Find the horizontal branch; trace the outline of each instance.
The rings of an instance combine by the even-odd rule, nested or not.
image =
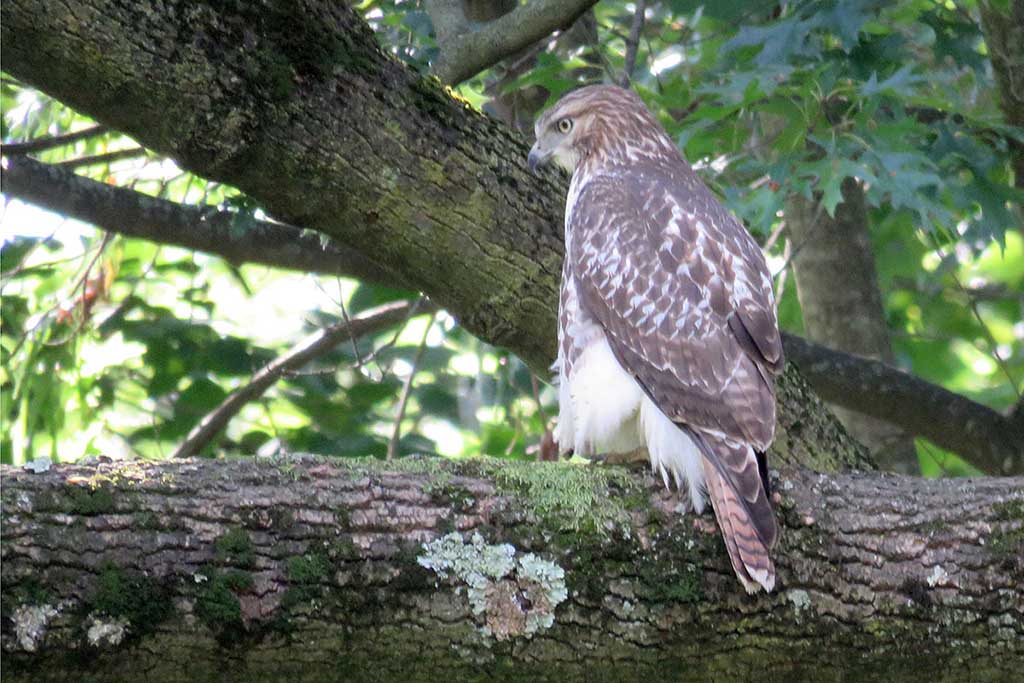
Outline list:
[[[980,469],[990,474],[1024,474],[1024,422],[1003,415],[988,407],[878,361],[836,351],[791,334],[783,334],[786,358],[794,363],[818,394],[826,400],[897,425],[911,434],[923,437],[943,448],[956,452]]]
[[[178,681],[185,670],[191,680],[255,681],[300,680],[674,681],[741,680],[829,681],[976,682],[1013,680],[1024,657],[1024,545],[1024,479],[927,480],[876,474],[821,474],[791,469],[774,475],[783,534],[776,553],[780,584],[774,593],[747,596],[734,578],[714,522],[678,513],[678,502],[648,475],[572,464],[418,458],[387,462],[347,459],[257,459],[222,461],[127,462],[54,466],[40,474],[4,466],[1,510],[4,674],[18,680],[117,680]]]
[[[323,241],[292,226],[264,221],[213,207],[180,204],[76,175],[71,170],[21,157],[10,157],[2,174],[3,192],[9,196],[93,225],[110,232],[215,254],[233,263],[257,263],[282,268],[347,276],[377,282],[395,283],[395,276],[354,251]]]
[[[440,55],[432,66],[434,73],[445,83],[455,85],[474,76],[481,71],[530,46],[557,30],[567,28],[587,10],[595,4],[597,0],[532,0],[508,13],[485,25],[477,31],[457,33],[464,25],[457,23],[458,28],[451,30],[446,26],[436,31],[440,41]],[[446,16],[435,11],[431,13],[436,22],[438,16]],[[452,3],[436,3],[444,6]]]
[[[343,342],[379,332],[406,320],[418,312],[426,313],[436,310],[432,305],[416,301],[399,301],[381,305],[318,331],[304,339],[287,352],[260,369],[247,384],[234,391],[204,417],[172,454],[174,458],[190,457],[197,454],[226,427],[230,420],[247,404],[259,398],[287,372],[298,369],[315,358],[328,352]]]

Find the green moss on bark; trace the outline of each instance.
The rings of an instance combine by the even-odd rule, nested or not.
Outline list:
[[[247,532],[239,527],[235,527],[214,540],[215,557],[219,563],[243,567],[251,567],[255,561],[255,553],[253,544]]]
[[[72,514],[86,516],[93,516],[111,513],[115,510],[116,503],[113,492],[105,486],[86,486],[72,485],[67,488],[66,510]]]
[[[93,590],[83,603],[83,615],[105,616],[125,622],[128,635],[131,639],[139,638],[151,632],[173,614],[172,590],[168,585],[141,573],[121,569],[108,563],[100,571]]]
[[[989,535],[987,546],[992,553],[1003,556],[1014,557],[1024,566],[1024,561],[1019,559],[1024,556],[1024,499],[1015,499],[993,506],[994,518],[1001,524]]]

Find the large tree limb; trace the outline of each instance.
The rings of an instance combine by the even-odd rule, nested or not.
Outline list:
[[[788,359],[797,365],[810,384],[823,399],[900,426],[909,433],[925,437],[939,446],[958,453],[980,469],[991,474],[1024,474],[1024,421],[1005,416],[990,408],[878,361],[832,350],[791,334],[784,334],[784,348]]]
[[[562,251],[560,228],[565,182],[556,175],[534,178],[525,167],[526,144],[502,125],[475,112],[432,81],[425,80],[380,50],[371,31],[350,5],[326,0],[303,0],[270,12],[263,3],[202,4],[173,0],[148,7],[142,14],[131,0],[69,0],[54,12],[52,3],[14,0],[0,5],[0,30],[7,72],[177,161],[182,168],[240,188],[280,221],[321,231],[408,278],[407,286],[426,293],[476,335],[516,352],[536,368],[544,368],[554,356],[557,291]]]
[[[405,680],[667,681],[748,680],[825,681],[1007,681],[1017,674],[1024,654],[1024,479],[926,480],[889,476],[782,471],[776,481],[784,530],[778,551],[779,589],[749,598],[735,580],[713,522],[681,515],[652,477],[577,465],[411,459],[385,465],[345,460],[256,459],[59,466],[40,474],[3,467],[3,647],[5,675],[18,680],[123,680],[145,670],[146,681]]]

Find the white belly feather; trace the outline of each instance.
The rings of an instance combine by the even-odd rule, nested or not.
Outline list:
[[[699,513],[703,511],[705,501],[702,456],[690,437],[664,414],[644,392],[634,377],[625,371],[615,357],[602,330],[591,322],[586,330],[573,330],[584,335],[590,341],[573,363],[570,376],[566,378],[563,373],[564,363],[561,354],[556,364],[559,389],[559,418],[554,437],[563,453],[572,449],[580,456],[628,452],[644,446],[647,450],[653,469],[661,474],[666,486],[673,480],[678,488],[686,487],[695,510]]]

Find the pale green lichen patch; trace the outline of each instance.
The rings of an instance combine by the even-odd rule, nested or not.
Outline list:
[[[809,593],[805,590],[801,589],[794,589],[786,592],[786,598],[794,607],[798,613],[802,612],[810,608],[811,600]]]
[[[531,553],[520,553],[510,544],[487,544],[479,533],[474,533],[467,543],[460,533],[452,533],[425,544],[417,562],[443,579],[451,578],[465,585],[473,614],[483,622],[481,632],[502,641],[515,636],[530,636],[553,625],[555,608],[567,598],[564,569]]]
[[[935,565],[926,580],[930,587],[934,587],[941,584],[946,584],[949,578],[949,576],[945,569],[939,565]]]
[[[36,652],[38,648],[45,638],[50,620],[59,614],[59,608],[48,604],[42,605],[24,605],[15,610],[12,619],[18,644],[25,652]]]
[[[119,645],[124,639],[128,632],[129,623],[123,619],[105,619],[95,615],[91,615],[87,635],[88,643],[94,647]]]

